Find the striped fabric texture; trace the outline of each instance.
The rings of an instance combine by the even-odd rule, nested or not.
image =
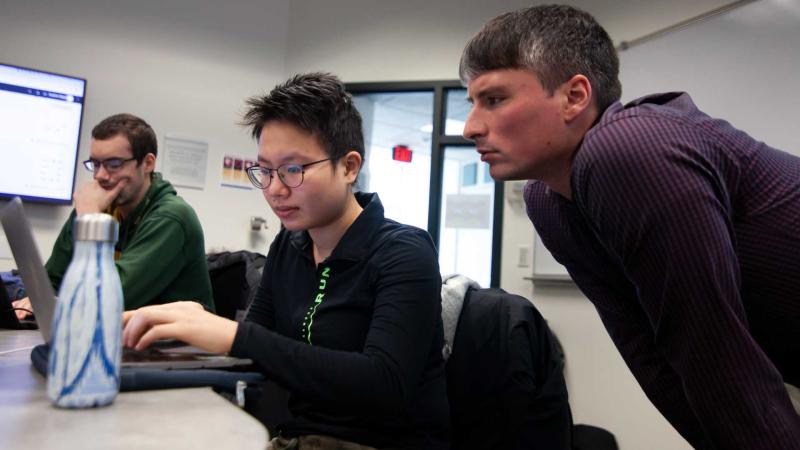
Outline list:
[[[800,159],[759,142],[727,123],[700,112],[686,93],[668,93],[610,106],[585,137],[574,158],[571,177],[572,201],[566,199],[538,181],[529,182],[524,193],[528,214],[543,242],[596,307],[616,346],[647,396],[666,418],[696,448],[741,449],[800,449],[800,419],[793,409],[783,383],[800,384]]]

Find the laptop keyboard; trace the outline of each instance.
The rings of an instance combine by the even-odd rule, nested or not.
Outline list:
[[[123,348],[122,361],[123,363],[158,362],[181,361],[192,361],[197,360],[198,355],[196,354],[180,352],[166,352],[156,348],[147,348],[142,350],[138,350],[130,348]]]

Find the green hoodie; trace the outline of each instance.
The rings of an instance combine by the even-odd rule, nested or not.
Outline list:
[[[206,309],[213,311],[212,291],[206,262],[203,230],[193,209],[178,195],[173,186],[158,173],[153,173],[151,185],[142,201],[120,225],[119,239],[116,245],[117,257],[115,262],[121,279],[125,311],[152,304],[157,304],[180,300],[192,300],[201,303]],[[76,214],[74,209],[58,236],[51,255],[45,266],[54,288],[58,290],[73,253],[72,225]]]

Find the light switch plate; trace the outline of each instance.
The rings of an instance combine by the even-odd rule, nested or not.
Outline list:
[[[522,268],[526,267],[530,267],[531,261],[531,253],[532,251],[530,246],[524,245],[518,246],[518,259],[517,266]]]

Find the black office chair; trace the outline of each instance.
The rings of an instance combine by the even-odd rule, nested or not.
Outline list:
[[[215,309],[217,314],[232,320],[241,320],[254,297],[261,277],[261,272],[267,258],[262,254],[242,250],[235,252],[221,252],[207,255],[207,262],[212,288]]]
[[[573,450],[618,450],[618,445],[614,436],[611,432],[602,428],[590,425],[582,424],[575,424],[573,428]]]
[[[451,416],[453,450],[528,449],[570,450],[572,446],[572,422],[563,370],[563,358],[544,319],[529,300],[498,289],[470,289],[466,295],[457,326],[451,354],[446,367]]]

